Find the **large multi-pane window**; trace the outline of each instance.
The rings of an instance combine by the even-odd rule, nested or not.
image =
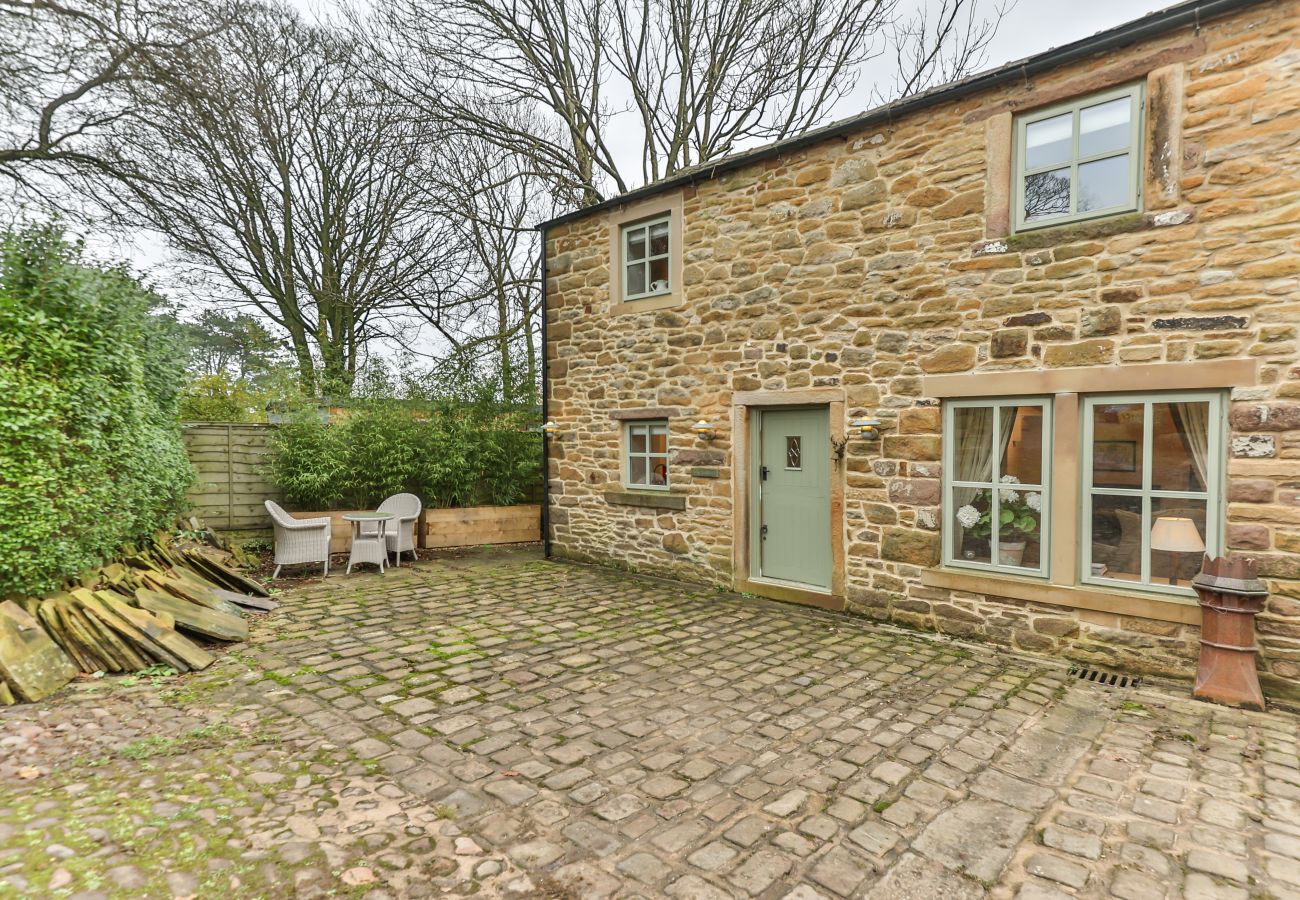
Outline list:
[[[625,470],[626,484],[631,487],[668,489],[669,483],[668,422],[663,420],[627,423],[625,433]]]
[[[1135,394],[1083,395],[1069,422],[1056,422],[1051,400],[1036,397],[954,400],[945,402],[943,462],[944,484],[943,559],[946,566],[1051,578],[1052,584],[1086,584],[1192,597],[1191,580],[1200,569],[1204,553],[1223,554],[1226,395],[1221,390]],[[1078,553],[1071,547],[1058,547],[1063,570],[1050,570],[1050,507],[1063,504],[1062,514],[1078,522]],[[1052,459],[1077,461],[1078,479],[1052,486]],[[1062,476],[1077,470],[1072,463],[1061,468]]]
[[[1083,409],[1083,581],[1114,584],[1190,594],[1190,580],[1200,568],[1204,552],[1222,553],[1221,512],[1224,453],[1223,395],[1217,391],[1154,395],[1116,395],[1085,398]]]
[[[672,288],[670,274],[670,218],[665,216],[646,221],[624,226],[622,230],[622,262],[624,278],[623,300],[631,300],[671,293]]]
[[[1019,398],[1002,400],[959,400],[946,403],[944,461],[946,522],[943,530],[945,562],[951,565],[1007,571],[1016,574],[1043,575],[1047,572],[1048,555],[1051,413],[1050,401],[1043,398]]]
[[[1140,139],[1143,103],[1141,85],[1133,85],[1019,116],[1015,121],[1015,169],[1016,229],[1026,229],[1137,210],[1139,206]]]

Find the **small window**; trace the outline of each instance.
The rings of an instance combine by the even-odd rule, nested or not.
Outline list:
[[[1042,398],[1016,398],[1001,400],[957,400],[945,405],[944,447],[945,519],[943,530],[945,564],[1027,575],[1047,575],[1048,551],[1051,415],[1050,401]]]
[[[630,487],[662,489],[669,489],[668,423],[661,420],[629,423],[626,427],[626,484]]]
[[[670,272],[670,219],[666,216],[625,226],[622,230],[622,262],[624,278],[623,300],[632,300],[668,294],[672,291]]]
[[[785,440],[786,446],[786,464],[785,468],[789,470],[802,470],[802,457],[801,436],[786,436]]]
[[[1225,435],[1221,392],[1133,396],[1103,396],[1084,398],[1084,500],[1082,581],[1191,595],[1190,580],[1200,570],[1203,554],[1221,555],[1223,543],[1220,531]]]
[[[1016,229],[1023,230],[1138,210],[1140,158],[1139,149],[1143,105],[1141,85],[1133,85],[1017,117],[1015,129],[1016,143],[1015,159]]]

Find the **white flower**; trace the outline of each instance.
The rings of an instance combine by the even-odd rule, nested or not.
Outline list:
[[[956,519],[963,528],[970,528],[978,524],[980,517],[980,513],[973,505],[966,505],[957,510],[956,515]]]
[[[1007,489],[1001,489],[999,492],[1000,499],[1002,504],[1015,504],[1019,502],[1020,496],[1018,491]]]
[[[1037,512],[1041,512],[1042,502],[1041,494],[1038,492],[1027,492],[1025,500],[1026,504],[1033,510]]]
[[[1019,484],[1020,480],[1017,476],[1010,474],[1005,474],[1000,479],[1001,483],[1008,484]]]

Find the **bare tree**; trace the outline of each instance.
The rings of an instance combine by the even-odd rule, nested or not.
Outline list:
[[[431,291],[413,305],[415,312],[431,325],[452,349],[442,363],[462,370],[490,368],[498,380],[500,394],[507,402],[535,399],[540,377],[538,346],[540,334],[540,242],[532,224],[537,215],[546,215],[551,202],[544,179],[531,172],[522,156],[501,153],[490,141],[462,137],[440,163],[431,182],[431,204],[444,204],[443,215],[455,230],[456,264],[445,264]]]
[[[130,85],[164,76],[175,55],[203,44],[227,26],[236,8],[206,1],[181,3],[170,0],[0,0],[0,183],[8,181],[16,194],[49,202],[72,199],[66,187],[79,185],[82,178],[133,178],[141,176],[118,152],[122,122],[142,112],[132,99]]]
[[[504,152],[520,152],[531,166],[586,203],[598,201],[609,186],[622,193],[639,180],[652,181],[760,141],[780,139],[819,125],[853,86],[861,63],[901,40],[899,90],[911,93],[939,77],[957,77],[981,57],[996,25],[983,25],[976,11],[979,0],[940,0],[928,18],[902,19],[899,0],[451,0],[434,5],[418,0],[379,0],[364,24],[387,58],[387,85],[426,111],[445,128],[492,142]],[[544,110],[554,130],[538,132],[519,126],[519,110]],[[634,176],[619,160],[630,146],[640,147],[641,171]]]
[[[238,304],[254,307],[285,333],[305,391],[347,392],[370,341],[400,325],[400,316],[425,289],[444,254],[443,225],[429,215],[422,178],[431,140],[410,110],[363,75],[368,64],[344,33],[305,25],[288,11],[267,7],[255,11],[223,35],[219,46],[189,55],[185,77],[154,84],[141,99],[153,112],[127,134],[136,165],[152,172],[148,183],[129,182],[125,194],[137,223],[161,231],[182,258],[212,274]]]

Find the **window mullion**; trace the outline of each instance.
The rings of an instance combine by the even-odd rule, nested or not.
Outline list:
[[[1143,445],[1142,498],[1142,518],[1140,580],[1142,584],[1151,584],[1151,557],[1150,538],[1153,509],[1151,487],[1153,465],[1154,405],[1152,401],[1148,400],[1143,402]]]

